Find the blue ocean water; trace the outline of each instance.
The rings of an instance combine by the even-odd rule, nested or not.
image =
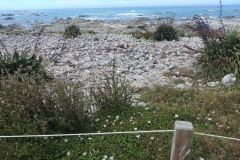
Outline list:
[[[4,11],[0,11],[0,24],[19,23],[26,27],[31,27],[31,24],[37,22],[44,23],[48,24],[56,20],[56,18],[75,18],[80,16],[82,18],[92,20],[98,19],[99,20],[109,21],[113,20],[126,21],[139,17],[146,17],[150,19],[154,19],[160,15],[163,16],[167,16],[170,12],[174,13],[176,18],[180,18],[191,17],[195,15],[203,15],[205,14],[214,17],[219,17],[219,6],[171,6],[149,7],[139,7],[117,8],[90,8],[68,9],[50,9],[34,10]],[[223,6],[222,16],[231,16],[240,17],[240,5],[236,5],[232,6],[231,5]],[[14,18],[11,20],[4,20],[8,17]]]

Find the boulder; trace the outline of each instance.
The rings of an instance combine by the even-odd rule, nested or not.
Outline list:
[[[235,83],[236,79],[235,75],[233,74],[229,74],[225,76],[224,76],[222,80],[222,84],[226,86],[233,85]]]
[[[0,30],[6,32],[10,32],[14,30],[24,30],[25,28],[19,24],[15,23],[11,24],[5,25],[0,25]]]
[[[3,16],[14,16],[14,14],[0,14]]]
[[[3,19],[6,20],[11,20],[16,19],[11,17],[7,17]]]

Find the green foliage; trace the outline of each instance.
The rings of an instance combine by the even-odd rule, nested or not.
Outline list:
[[[152,39],[153,35],[153,33],[151,32],[135,32],[131,33],[133,36],[134,37],[138,39],[139,39],[143,38],[147,40]]]
[[[158,26],[153,34],[153,39],[158,41],[165,40],[170,41],[179,39],[178,38],[177,31],[172,27],[174,26],[164,23]]]
[[[64,35],[68,38],[75,38],[79,35],[81,35],[81,32],[79,26],[73,24],[71,25],[66,27],[64,33]]]
[[[0,134],[3,135],[42,134],[65,133],[76,133],[81,131],[85,131],[84,124],[86,121],[86,110],[88,106],[87,99],[84,95],[83,90],[79,84],[52,81],[51,83],[46,83],[43,81],[39,84],[35,84],[35,78],[36,74],[32,74],[31,76],[26,75],[22,75],[24,81],[19,82],[17,74],[11,75],[11,74],[6,77],[1,77],[0,81],[1,85],[0,100]]]
[[[225,74],[229,73],[233,73],[237,76],[239,76],[240,72],[240,38],[238,37],[238,33],[237,29],[227,30],[226,34],[222,34],[217,38],[213,39],[204,45],[204,52],[199,59],[199,61],[203,70],[208,74],[208,73],[212,72],[212,75],[217,72],[217,74],[213,76],[218,79],[223,77]]]
[[[1,53],[0,56],[0,77],[1,75],[5,76],[8,74],[14,74],[17,70],[19,75],[19,80],[22,80],[21,75],[26,74],[30,75],[34,73],[36,73],[47,81],[52,79],[52,78],[47,72],[45,69],[43,64],[42,63],[43,59],[40,55],[38,58],[35,54],[33,54],[30,56],[28,55],[29,51],[27,50],[20,52],[16,50],[15,49],[13,54],[9,53]]]
[[[169,87],[155,86],[142,93],[140,100],[148,103],[147,107],[135,107],[123,106],[119,108],[108,108],[96,112],[91,115],[92,121],[88,125],[88,132],[91,133],[134,131],[157,130],[173,130],[175,120],[189,121],[192,122],[195,132],[206,133],[231,137],[239,137],[240,120],[238,103],[240,102],[239,92],[240,86],[238,81],[237,86],[227,88],[222,87],[215,89],[198,90],[194,89],[179,90]],[[80,136],[64,137],[28,138],[4,139],[0,139],[0,154],[6,159],[102,159],[107,156],[108,158],[113,157],[113,159],[147,159],[151,160],[160,159],[169,159],[171,152],[171,148],[173,132],[168,132],[164,133],[125,134],[111,135]],[[239,151],[240,147],[238,141],[230,140],[223,140],[220,138],[215,138],[204,136],[200,136],[195,134],[190,154],[190,159],[197,159],[202,156],[205,159],[220,159],[224,156],[224,159],[237,159],[240,155]],[[218,156],[221,152],[221,157]]]
[[[125,79],[121,79],[116,73],[115,68],[114,66],[110,74],[106,73],[104,76],[105,80],[102,84],[97,82],[96,80],[93,80],[93,84],[90,89],[90,95],[92,98],[94,102],[95,106],[99,107],[99,109],[114,108],[118,108],[124,106],[128,106],[131,104],[131,100],[133,92],[133,90],[129,82]]]
[[[93,41],[99,41],[99,38],[95,37],[94,36]]]
[[[196,31],[202,39],[204,44],[204,48],[201,50],[195,52],[202,52],[201,56],[198,59],[199,65],[202,70],[202,74],[204,78],[211,79],[218,79],[222,78],[225,74],[229,73],[233,73],[237,76],[239,76],[240,74],[240,41],[238,29],[237,27],[229,29],[229,30],[222,32],[217,31],[213,29],[202,20],[200,16],[195,16],[195,23],[196,24],[187,26],[194,31]],[[186,47],[190,49],[192,48],[188,47]]]
[[[127,26],[128,30],[129,29],[135,28],[132,26]]]
[[[93,30],[88,30],[87,33],[92,34],[96,34],[98,33]]]
[[[5,34],[9,35],[20,34],[27,33],[29,31],[25,30],[15,30],[8,32]]]

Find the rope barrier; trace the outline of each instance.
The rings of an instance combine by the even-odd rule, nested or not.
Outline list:
[[[174,130],[154,130],[150,131],[133,131],[117,132],[112,132],[88,133],[69,134],[60,134],[44,135],[20,135],[4,136],[0,136],[0,138],[23,138],[40,137],[59,137],[76,136],[80,136],[103,135],[108,135],[125,134],[131,134],[148,133],[157,133],[170,132],[174,132]],[[236,138],[222,136],[216,135],[206,134],[202,133],[194,132],[194,134],[199,135],[207,136],[211,137],[227,139],[232,140],[240,141],[240,139]]]
[[[0,138],[21,138],[38,137],[58,137],[75,136],[82,136],[99,135],[107,135],[124,134],[130,134],[147,133],[153,133],[170,132],[174,132],[174,130],[153,130],[151,131],[134,131],[118,132],[109,132],[91,133],[87,133],[71,134],[60,134],[44,135],[21,135],[5,136],[0,136]]]
[[[216,135],[206,134],[202,133],[194,132],[194,134],[199,135],[207,136],[212,137],[220,138],[232,140],[240,141],[240,139],[236,138],[228,137]]]

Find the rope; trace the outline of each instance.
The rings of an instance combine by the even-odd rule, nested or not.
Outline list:
[[[194,132],[194,134],[206,136],[213,137],[226,139],[233,140],[240,141],[240,139],[236,138],[228,137],[216,135],[206,134],[202,133]]]
[[[0,138],[21,138],[38,137],[59,137],[76,136],[82,136],[99,135],[107,135],[124,134],[130,134],[147,133],[153,133],[170,132],[174,132],[174,130],[153,130],[151,131],[134,131],[118,132],[110,132],[94,133],[87,133],[71,134],[60,134],[44,135],[21,135],[5,136],[0,136]]]
[[[5,136],[0,136],[0,138],[22,138],[39,137],[59,137],[76,136],[83,136],[100,135],[108,135],[125,134],[131,134],[148,133],[157,133],[170,132],[174,132],[174,130],[153,130],[151,131],[134,131],[118,132],[110,132],[94,133],[86,133],[70,134],[60,134],[44,135],[21,135]],[[206,134],[202,133],[194,132],[195,133],[193,134],[206,136],[213,137],[226,139],[240,141],[240,139],[236,138],[222,136],[216,135]]]

